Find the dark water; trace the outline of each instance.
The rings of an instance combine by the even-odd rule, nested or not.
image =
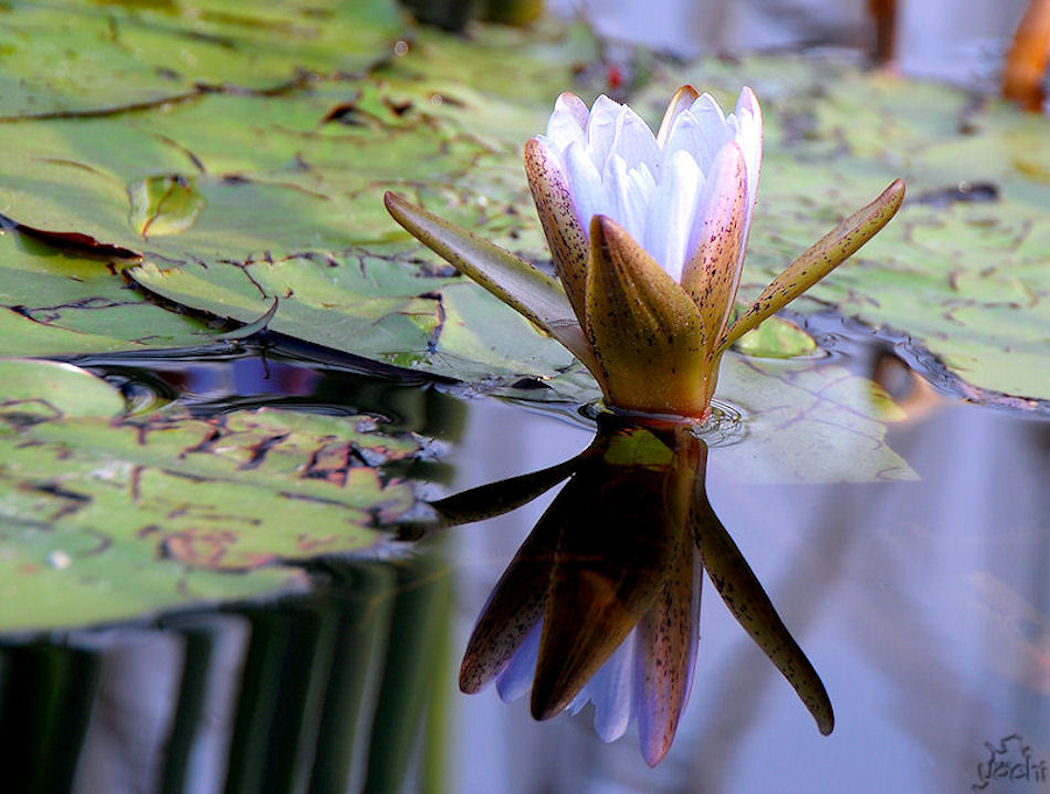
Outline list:
[[[704,581],[696,678],[672,749],[655,770],[643,763],[633,726],[622,739],[604,745],[591,730],[592,709],[537,724],[529,715],[528,698],[504,705],[491,689],[468,697],[455,686],[459,660],[488,592],[555,492],[500,518],[450,529],[387,559],[320,561],[313,567],[317,588],[306,596],[33,637],[10,637],[0,643],[0,792],[288,792],[385,791],[481,792],[1034,792],[1050,788],[1050,454],[1050,422],[1030,415],[972,406],[937,393],[911,372],[888,344],[849,337],[841,327],[825,324],[822,341],[855,370],[878,376],[910,416],[890,428],[889,443],[921,475],[921,481],[826,485],[753,485],[719,464],[719,447],[708,452],[707,489],[710,501],[826,686],[837,715],[834,733],[822,737],[797,696]],[[87,361],[121,382],[137,402],[178,397],[200,415],[268,403],[334,413],[379,412],[393,425],[444,440],[449,450],[434,489],[435,495],[556,464],[586,448],[594,433],[584,420],[487,399],[459,400],[447,384],[400,383],[379,373],[271,354],[186,360]]]

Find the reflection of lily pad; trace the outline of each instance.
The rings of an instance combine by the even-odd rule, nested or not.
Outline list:
[[[722,369],[723,392],[744,411],[742,430],[746,438],[739,443],[712,451],[712,460],[751,482],[816,482],[912,479],[916,476],[910,466],[885,443],[885,423],[905,417],[882,388],[840,366],[827,364],[815,367],[807,361],[769,361],[735,359]]]
[[[293,414],[264,409],[205,421],[166,415],[112,419],[124,404],[118,392],[85,371],[51,362],[0,362],[0,610],[0,630],[54,624],[57,616],[65,624],[112,619],[206,599],[244,597],[282,589],[303,579],[282,562],[374,547],[384,536],[374,527],[397,518],[416,503],[411,484],[383,473],[382,464],[415,456],[421,445],[412,435],[382,436],[368,417],[341,418]],[[48,412],[30,409],[41,401],[25,401],[27,371],[37,370],[29,382],[49,387]]]

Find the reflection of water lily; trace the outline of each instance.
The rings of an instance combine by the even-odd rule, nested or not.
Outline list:
[[[730,325],[755,200],[762,148],[761,113],[752,91],[743,89],[734,113],[726,117],[711,97],[685,85],[674,96],[656,136],[631,109],[601,96],[590,109],[570,93],[560,96],[546,132],[526,144],[525,161],[530,186],[561,284],[507,252],[388,192],[386,208],[405,228],[463,272],[558,339],[592,371],[610,405],[631,410],[702,417],[708,412],[722,354],[734,341],[801,294],[870,239],[893,216],[903,199],[904,184],[898,179],[874,201],[840,223],[785,269]]]
[[[514,557],[492,593],[468,643],[460,673],[460,688],[472,694],[495,680],[500,696],[509,701],[531,691],[531,711],[538,720],[595,703],[595,729],[608,742],[623,735],[633,717],[637,720],[642,754],[652,766],[659,762],[670,747],[690,690],[699,634],[700,574],[702,565],[738,620],[791,682],[826,734],[832,727],[831,705],[816,673],[781,622],[767,596],[708,504],[703,484],[707,448],[687,427],[603,422],[594,443],[577,458],[547,470],[484,486],[433,504],[447,523],[459,523],[512,509],[569,477],[568,481]]]

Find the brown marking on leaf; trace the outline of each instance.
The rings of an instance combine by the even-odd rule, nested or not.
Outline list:
[[[301,476],[305,479],[320,479],[345,488],[349,470],[352,465],[352,457],[350,445],[346,443],[336,445],[326,444],[313,452],[304,468]]]
[[[211,530],[194,527],[168,535],[160,543],[158,548],[162,558],[173,559],[191,566],[215,569],[232,570],[256,568],[270,563],[277,559],[276,554],[245,553],[235,554],[232,550],[240,536],[235,532],[228,530]]]
[[[314,537],[306,535],[299,535],[296,542],[296,549],[304,553],[309,553],[332,546],[338,542],[339,536],[334,534],[323,537]]]
[[[222,429],[216,427],[196,444],[181,451],[177,456],[180,460],[193,453],[211,453],[215,444],[224,437],[224,433]],[[144,439],[139,443],[145,443]]]
[[[444,306],[442,293],[438,292],[429,292],[417,296],[424,299],[431,299],[435,301],[435,312],[437,316],[437,322],[429,337],[427,344],[427,349],[428,353],[433,353],[437,350],[447,317],[447,313]]]
[[[137,464],[132,470],[129,480],[129,486],[131,499],[134,504],[139,504],[141,499],[141,477],[144,467]]]
[[[268,437],[263,439],[255,445],[247,448],[250,455],[249,459],[238,466],[238,470],[250,470],[259,467],[264,461],[270,449],[280,444],[288,438],[289,434],[285,433]]]
[[[105,553],[113,544],[113,537],[96,530],[88,529],[86,533],[96,538],[98,542],[95,547],[78,553],[78,558],[87,558],[97,556]]]
[[[20,484],[19,489],[45,494],[59,500],[59,507],[48,516],[49,522],[56,522],[65,517],[78,512],[92,502],[92,496],[65,489],[58,482],[38,485]]]

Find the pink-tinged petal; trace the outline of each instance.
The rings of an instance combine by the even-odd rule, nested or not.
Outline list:
[[[660,181],[653,195],[645,224],[646,234],[643,245],[650,254],[676,282],[680,280],[682,271],[694,232],[697,209],[705,182],[704,175],[691,155],[686,150],[678,150],[665,166]]]
[[[733,325],[724,332],[718,344],[718,352],[727,349],[734,341],[803,293],[859,249],[890,221],[902,204],[905,193],[904,181],[896,179],[873,201],[845,219],[796,259],[774,279]]]
[[[661,761],[673,742],[679,720],[687,702],[694,671],[699,635],[699,615],[701,586],[699,556],[690,537],[680,547],[670,575],[651,610],[640,622],[637,630],[636,655],[636,688],[633,708],[638,718],[639,738],[642,754],[649,765],[654,766]]]
[[[668,513],[662,520],[673,552],[665,567],[665,575],[658,595],[636,629],[636,667],[633,709],[638,717],[640,743],[643,756],[651,766],[655,766],[669,750],[690,692],[698,643],[701,583],[700,559],[692,527],[695,501],[701,497],[707,458],[707,445],[686,428],[675,433],[673,457],[667,491]]]
[[[560,95],[556,101],[555,108],[548,122],[547,129],[547,136],[556,144],[559,149],[564,149],[571,141],[578,140],[582,143],[586,143],[586,127],[589,116],[589,110],[583,101],[573,94],[566,92]]]
[[[699,97],[699,93],[696,88],[691,85],[686,84],[677,89],[666,110],[660,125],[656,138],[661,149],[665,146],[673,123],[679,114],[690,107]]]
[[[682,277],[682,286],[696,304],[705,329],[706,354],[709,359],[713,356],[715,342],[719,339],[729,318],[739,283],[746,235],[746,169],[742,150],[734,141],[724,147],[716,158],[701,200],[702,211],[696,248],[685,266]]]
[[[750,220],[757,197],[757,190],[761,169],[763,142],[763,121],[760,105],[752,90],[745,86],[739,95],[734,114],[737,122],[737,133],[736,138],[742,149],[747,169],[747,182],[748,204],[747,225],[750,226]]]

